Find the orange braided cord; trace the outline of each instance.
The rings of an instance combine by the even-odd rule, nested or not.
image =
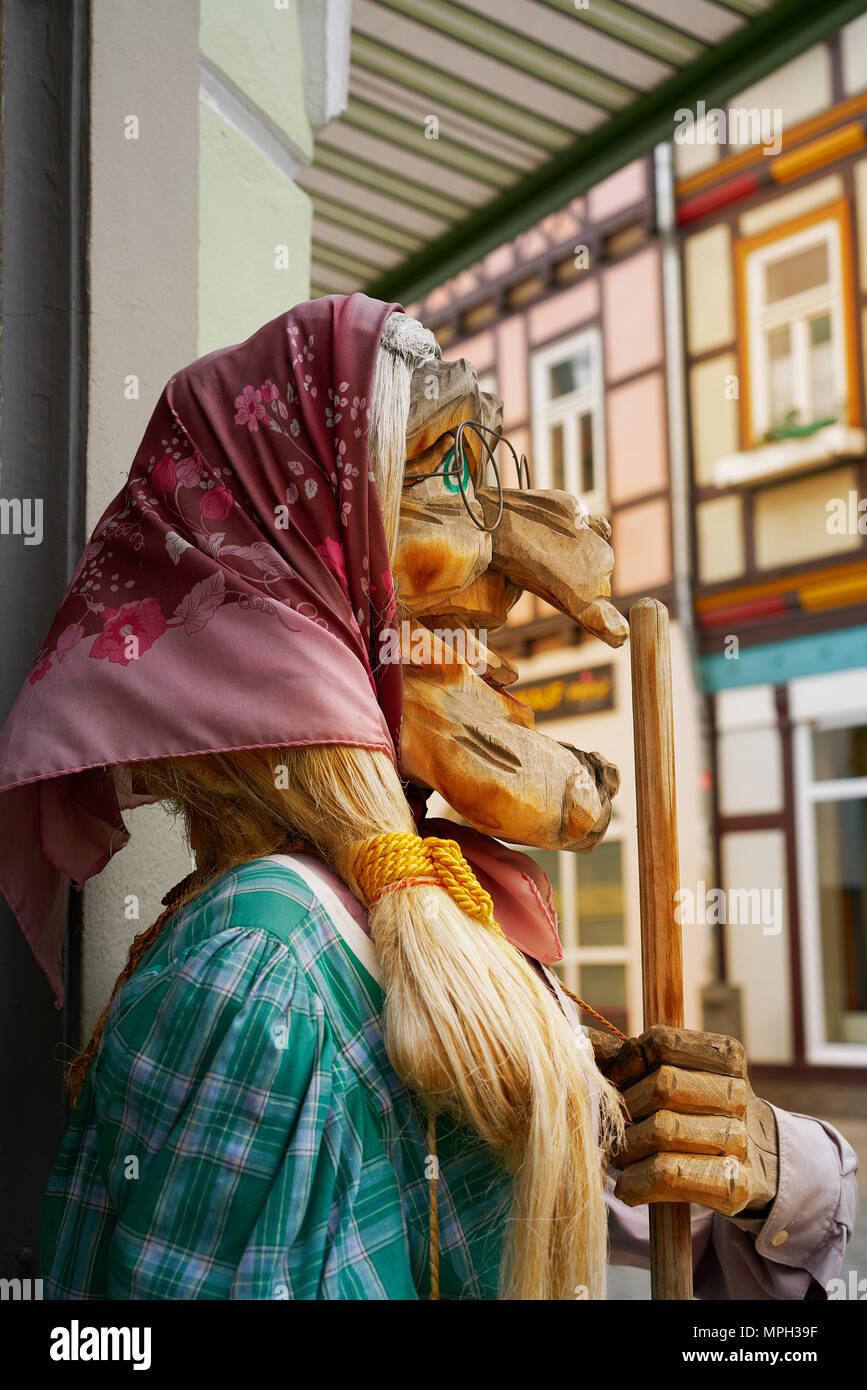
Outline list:
[[[382,888],[370,899],[370,907],[386,894],[406,887],[426,885],[435,886],[442,886],[439,879],[421,876],[398,879]]]
[[[409,832],[393,832],[369,838],[361,844],[354,855],[352,870],[361,892],[369,904],[388,886],[398,881],[418,877],[432,879],[446,890],[455,902],[467,915],[494,930],[501,931],[493,916],[493,901],[478,881],[456,841],[431,837],[422,838]]]
[[[440,1300],[439,1263],[439,1246],[440,1242],[438,1200],[438,1179],[439,1175],[436,1136],[436,1116],[431,1114],[428,1120],[428,1150],[427,1161],[433,1165],[429,1180],[429,1229],[430,1251],[429,1260],[431,1291],[430,1296],[431,1300]]]
[[[561,981],[559,981],[560,987],[566,995],[583,1009],[587,1013],[602,1024],[623,1041],[628,1041],[627,1036],[614,1024],[582,999]]]

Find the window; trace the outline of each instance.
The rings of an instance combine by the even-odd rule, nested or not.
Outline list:
[[[799,826],[805,967],[804,982],[809,1056],[811,1061],[863,1063],[867,1058],[867,727],[863,719],[828,714],[798,728]]]
[[[564,490],[579,495],[591,513],[604,513],[607,508],[604,451],[603,391],[600,333],[592,328],[535,353],[532,358],[534,486]]]
[[[797,437],[831,422],[852,424],[857,393],[854,389],[847,210],[835,204],[801,219],[795,231],[792,223],[737,245],[742,320],[742,348],[741,397],[744,404],[744,430],[747,446],[775,438]]]
[[[526,850],[546,872],[552,884],[563,951],[563,961],[553,969],[566,985],[629,1035],[627,972],[631,954],[626,942],[625,906],[623,876],[623,848],[612,823],[607,836],[588,856],[564,851]],[[592,1017],[583,1021],[593,1024]]]

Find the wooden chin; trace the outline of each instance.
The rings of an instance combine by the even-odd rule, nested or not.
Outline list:
[[[589,849],[604,832],[610,815],[610,787],[617,783],[617,771],[541,734],[535,729],[533,711],[508,694],[496,680],[514,673],[512,666],[504,673],[498,659],[467,633],[463,650],[412,620],[404,654],[404,711],[400,761],[404,777],[437,791],[475,828],[508,841],[552,849]]]

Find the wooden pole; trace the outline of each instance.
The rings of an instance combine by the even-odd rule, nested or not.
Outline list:
[[[680,885],[676,809],[669,619],[667,608],[657,600],[643,597],[630,610],[632,684],[637,813],[644,1023],[644,1029],[658,1023],[683,1027],[683,977],[681,931],[675,919],[676,897]],[[691,1300],[693,1296],[690,1212],[689,1203],[655,1203],[650,1205],[651,1297],[655,1300]]]

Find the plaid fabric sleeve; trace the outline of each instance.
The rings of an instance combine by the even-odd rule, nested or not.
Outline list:
[[[264,929],[228,927],[200,943],[179,966],[143,968],[127,984],[94,1066],[90,1120],[97,1138],[99,1175],[92,1171],[84,1201],[68,1202],[76,1175],[58,1169],[56,1180],[65,1193],[66,1207],[56,1222],[52,1297],[81,1297],[71,1290],[89,1281],[91,1296],[124,1299],[415,1299],[399,1190],[377,1117],[355,1073],[343,1057],[323,1008],[289,946]],[[98,1242],[63,1223],[92,1224],[106,1211],[114,1216]],[[66,1264],[87,1250],[103,1281]],[[79,1163],[88,1150],[79,1133],[69,1161]]]

